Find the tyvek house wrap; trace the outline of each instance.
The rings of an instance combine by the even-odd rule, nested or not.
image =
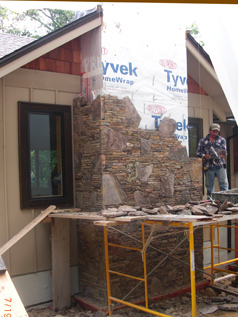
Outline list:
[[[187,71],[187,63],[185,39],[185,22],[181,10],[181,4],[143,3],[107,3],[103,2],[103,19],[102,34],[96,29],[82,36],[81,48],[82,58],[82,93],[90,103],[98,94],[111,94],[120,98],[129,97],[141,117],[140,128],[155,130],[159,125],[161,120],[165,117],[169,117],[175,120],[177,124],[176,135],[183,145],[188,146]]]
[[[183,19],[178,13],[178,8],[176,4],[146,3],[103,3],[102,51],[103,93],[118,96],[118,98],[129,97],[136,108],[141,118],[140,128],[145,129],[156,129],[160,122],[165,117],[173,118],[177,124],[176,135],[183,145],[188,146],[187,77],[187,64],[185,40],[185,24]]]

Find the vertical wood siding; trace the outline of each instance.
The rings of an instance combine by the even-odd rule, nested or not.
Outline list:
[[[22,67],[24,68],[45,71],[60,73],[74,75],[81,75],[81,49],[80,38],[77,38],[55,49],[23,66]]]

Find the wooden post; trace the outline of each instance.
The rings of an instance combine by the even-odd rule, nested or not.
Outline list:
[[[71,302],[70,299],[70,219],[63,219],[55,218],[52,222],[52,268],[53,290],[53,310],[60,310],[70,307]]]

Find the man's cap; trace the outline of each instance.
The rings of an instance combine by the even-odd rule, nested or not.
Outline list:
[[[210,130],[216,130],[220,131],[220,125],[216,123],[213,123],[212,125],[211,123]]]

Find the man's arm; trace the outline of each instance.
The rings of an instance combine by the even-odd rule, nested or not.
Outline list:
[[[211,155],[207,154],[206,151],[204,141],[205,140],[201,139],[198,144],[198,145],[196,153],[197,156],[203,159],[208,160],[211,158]]]
[[[218,154],[221,158],[226,159],[227,155],[227,153],[226,140],[223,138],[222,137],[220,147],[218,151]]]
[[[201,139],[198,144],[196,152],[196,155],[201,158],[204,158],[205,154],[204,151],[205,153],[205,149],[203,140]]]

